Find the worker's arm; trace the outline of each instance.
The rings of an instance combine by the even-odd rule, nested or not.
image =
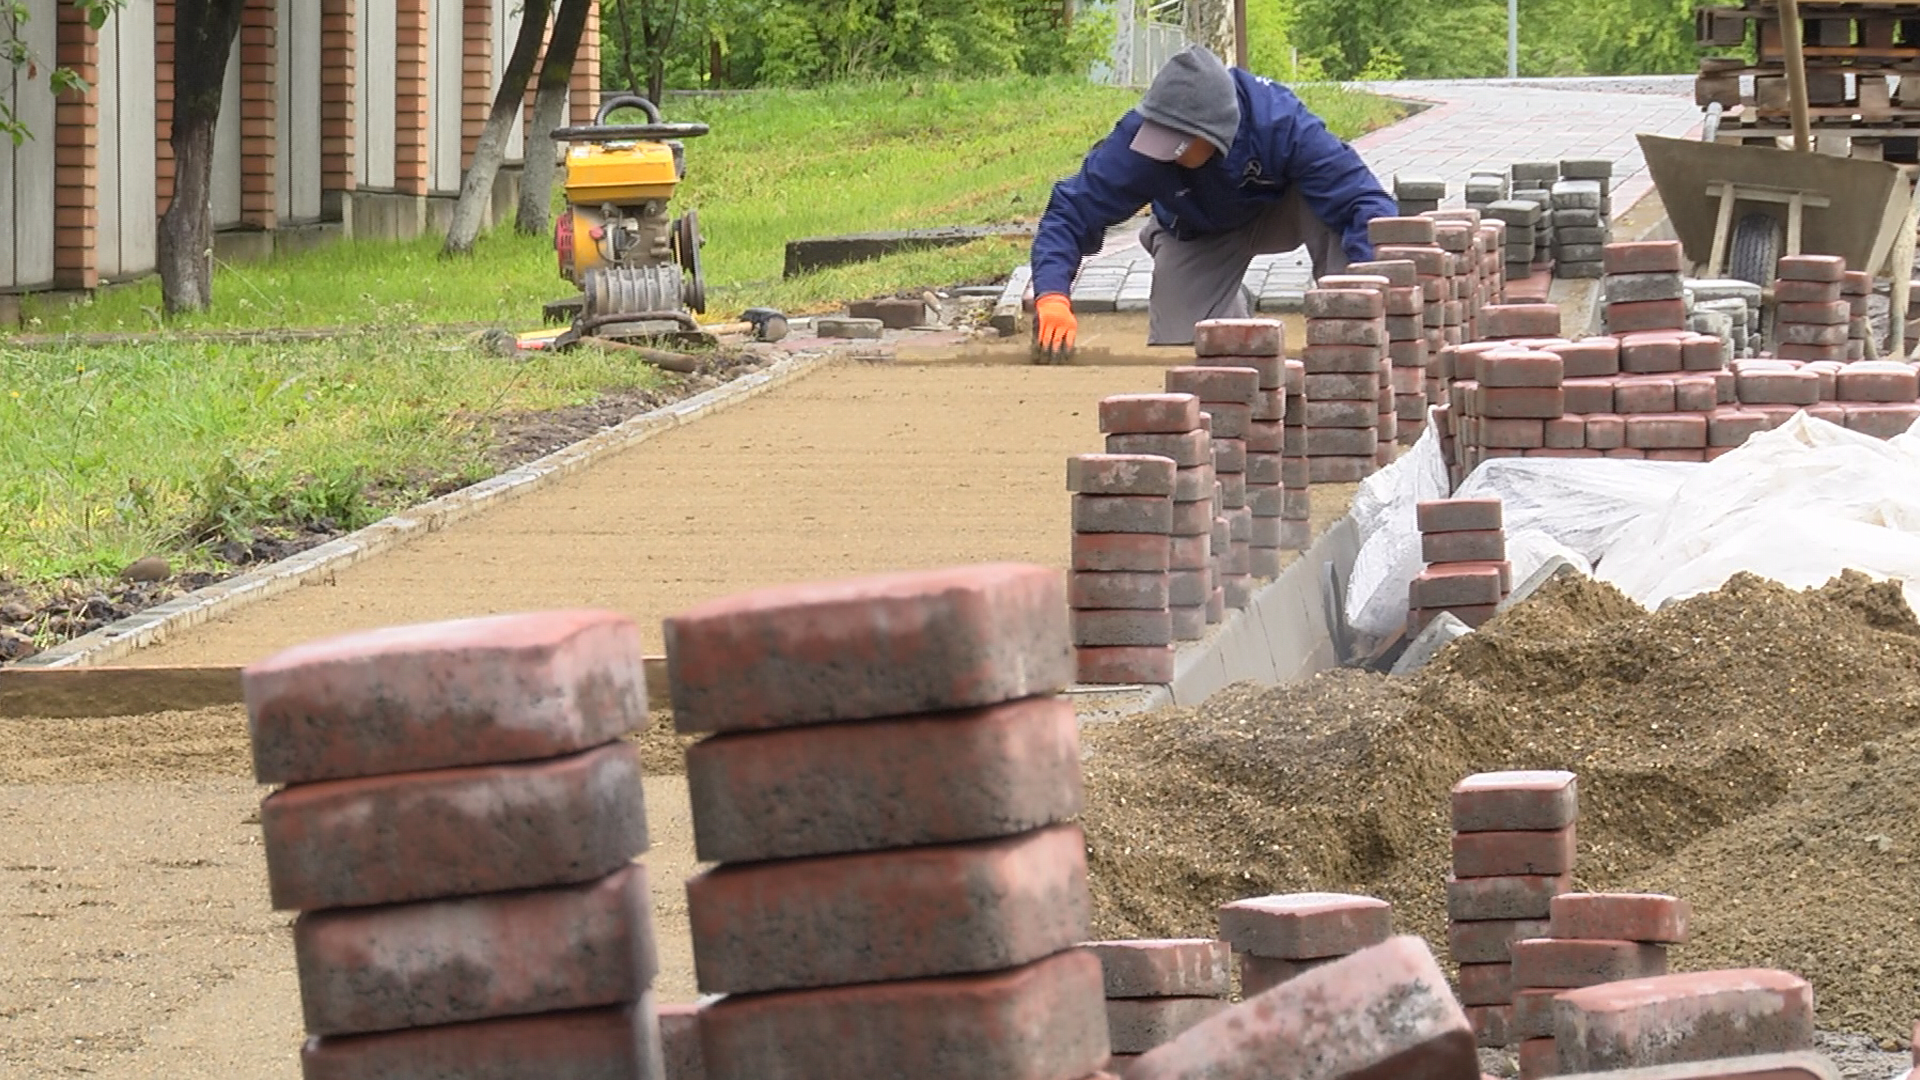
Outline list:
[[[1317,218],[1342,234],[1344,254],[1351,263],[1372,260],[1373,248],[1368,236],[1367,223],[1374,218],[1396,216],[1399,208],[1355,150],[1329,131],[1324,123],[1294,97],[1292,104],[1291,150],[1286,178]]]
[[[1082,259],[1099,252],[1108,229],[1129,219],[1145,205],[1181,186],[1179,165],[1157,162],[1129,148],[1141,119],[1131,111],[1119,121],[1112,133],[1088,154],[1079,173],[1056,184],[1036,230],[1031,253],[1032,278],[1035,297],[1068,293]]]

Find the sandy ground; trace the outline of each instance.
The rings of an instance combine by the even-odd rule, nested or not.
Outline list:
[[[1159,368],[853,363],[833,367],[597,463],[595,467],[309,587],[255,605],[123,661],[130,664],[241,664],[315,636],[368,627],[521,610],[587,605],[621,609],[641,623],[648,651],[661,651],[660,620],[703,599],[770,584],[870,572],[1008,559],[1065,567],[1070,541],[1064,458],[1101,449],[1095,404],[1105,394],[1159,390],[1164,380]]]

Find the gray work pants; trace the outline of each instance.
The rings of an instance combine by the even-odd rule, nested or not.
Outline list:
[[[1225,233],[1181,240],[1164,231],[1154,219],[1139,232],[1140,244],[1155,259],[1149,308],[1149,345],[1191,345],[1196,322],[1210,319],[1249,317],[1248,303],[1241,282],[1254,255],[1290,252],[1305,245],[1312,262],[1315,277],[1343,272],[1348,265],[1340,234],[1314,216],[1297,193],[1290,192],[1247,226]]]

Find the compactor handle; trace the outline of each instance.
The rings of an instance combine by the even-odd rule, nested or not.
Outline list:
[[[662,115],[658,107],[651,101],[640,95],[632,93],[623,93],[610,96],[601,103],[595,114],[594,126],[605,126],[607,117],[617,108],[630,107],[639,107],[647,114],[650,124],[657,125],[662,123]]]
[[[637,94],[626,93],[614,95],[603,102],[597,111],[594,124],[560,127],[551,131],[551,137],[561,142],[611,142],[678,139],[707,135],[711,128],[701,123],[662,123],[660,111],[654,103]],[[638,107],[647,113],[650,122],[645,124],[609,125],[603,122],[613,110],[623,107]]]

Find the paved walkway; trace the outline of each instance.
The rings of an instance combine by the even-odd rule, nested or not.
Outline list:
[[[1512,162],[1605,157],[1615,162],[1611,203],[1621,213],[1653,188],[1635,137],[1642,133],[1681,137],[1697,134],[1702,113],[1692,100],[1692,76],[1604,79],[1409,81],[1366,84],[1365,89],[1430,105],[1411,118],[1359,138],[1353,144],[1389,191],[1395,174],[1437,176],[1449,183],[1448,205],[1462,205],[1465,180],[1475,169],[1504,171]],[[1106,247],[1086,264],[1072,296],[1082,310],[1144,310],[1151,283],[1151,260],[1138,245],[1136,224],[1114,230]],[[1296,310],[1312,278],[1304,251],[1255,258],[1244,281],[1264,312]]]

